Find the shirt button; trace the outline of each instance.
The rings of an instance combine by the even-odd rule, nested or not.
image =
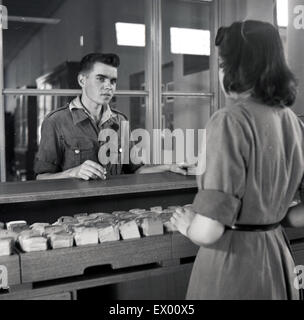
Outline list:
[[[78,150],[77,148],[75,151],[75,154],[79,154],[80,152],[79,148]]]

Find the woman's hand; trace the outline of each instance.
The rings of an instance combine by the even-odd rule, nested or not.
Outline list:
[[[178,173],[184,175],[195,175],[196,173],[197,167],[197,163],[192,163],[183,162],[185,163],[181,163],[173,164],[169,165],[169,171],[176,173]]]
[[[187,175],[187,170],[183,164],[182,165],[176,164],[166,164],[162,165],[146,165],[142,167],[141,167],[135,172],[141,174],[152,173],[171,172],[177,173],[178,174]]]
[[[185,236],[188,237],[188,236],[187,232],[195,216],[195,212],[189,207],[187,208],[182,208],[176,209],[175,213],[173,215],[170,220],[173,225],[174,226],[175,226],[178,231]]]
[[[183,175],[187,175],[187,170],[183,165],[177,164],[173,164],[169,165],[168,171],[175,173],[181,174]]]

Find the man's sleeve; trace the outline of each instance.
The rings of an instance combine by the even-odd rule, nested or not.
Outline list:
[[[131,151],[134,146],[135,146],[135,142],[134,141],[130,141],[131,134],[130,130],[129,125],[122,125],[123,122],[129,122],[128,118],[124,115],[125,114],[120,113],[120,131],[121,129],[120,135],[124,141],[120,141],[120,142],[123,146],[123,150],[122,159],[128,159],[127,163],[123,162],[122,171],[122,173],[127,174],[131,174],[133,173],[142,166],[143,166],[143,164],[140,160],[136,163],[132,162],[131,155]]]
[[[60,144],[60,137],[54,125],[50,119],[46,118],[43,122],[41,129],[41,139],[38,152],[35,161],[34,170],[36,174],[51,173],[55,173],[62,170],[60,165],[62,157],[62,150]]]
[[[123,173],[128,174],[134,173],[135,172],[141,167],[144,165],[142,162],[138,164],[133,163],[130,155],[129,160],[130,158],[129,164],[124,164],[122,169]],[[129,156],[130,154],[130,153],[135,144],[135,142],[131,141],[130,140]]]

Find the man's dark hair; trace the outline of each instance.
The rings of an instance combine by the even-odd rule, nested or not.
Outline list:
[[[220,65],[224,72],[224,77],[223,84],[227,93],[232,92],[241,93],[251,89],[253,97],[270,106],[278,105],[285,106],[290,106],[295,102],[297,91],[297,82],[293,74],[287,66],[282,43],[278,30],[274,26],[269,23],[252,20],[248,20],[243,22],[235,22],[229,27],[222,27],[218,30],[215,43],[219,48],[219,55],[222,61]]]
[[[84,73],[88,72],[92,69],[94,64],[97,62],[104,63],[104,64],[118,68],[120,64],[120,60],[118,56],[118,55],[111,53],[92,53],[83,57],[80,63],[79,73]]]

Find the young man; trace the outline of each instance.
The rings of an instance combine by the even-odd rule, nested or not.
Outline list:
[[[82,59],[78,76],[78,81],[83,93],[69,104],[50,113],[45,119],[42,125],[40,146],[36,159],[34,169],[37,175],[37,179],[48,179],[79,178],[84,180],[95,179],[106,179],[107,173],[112,175],[124,173],[132,173],[138,170],[139,173],[146,173],[168,171],[173,171],[183,174],[187,173],[178,166],[171,166],[143,167],[132,163],[126,164],[112,164],[108,166],[102,166],[98,160],[98,153],[100,145],[98,137],[102,129],[112,129],[118,132],[118,151],[122,153],[130,150],[122,150],[120,137],[130,134],[127,132],[121,133],[122,127],[121,123],[128,120],[123,114],[111,108],[109,104],[116,90],[117,75],[120,62],[118,56],[114,54],[91,53]]]

